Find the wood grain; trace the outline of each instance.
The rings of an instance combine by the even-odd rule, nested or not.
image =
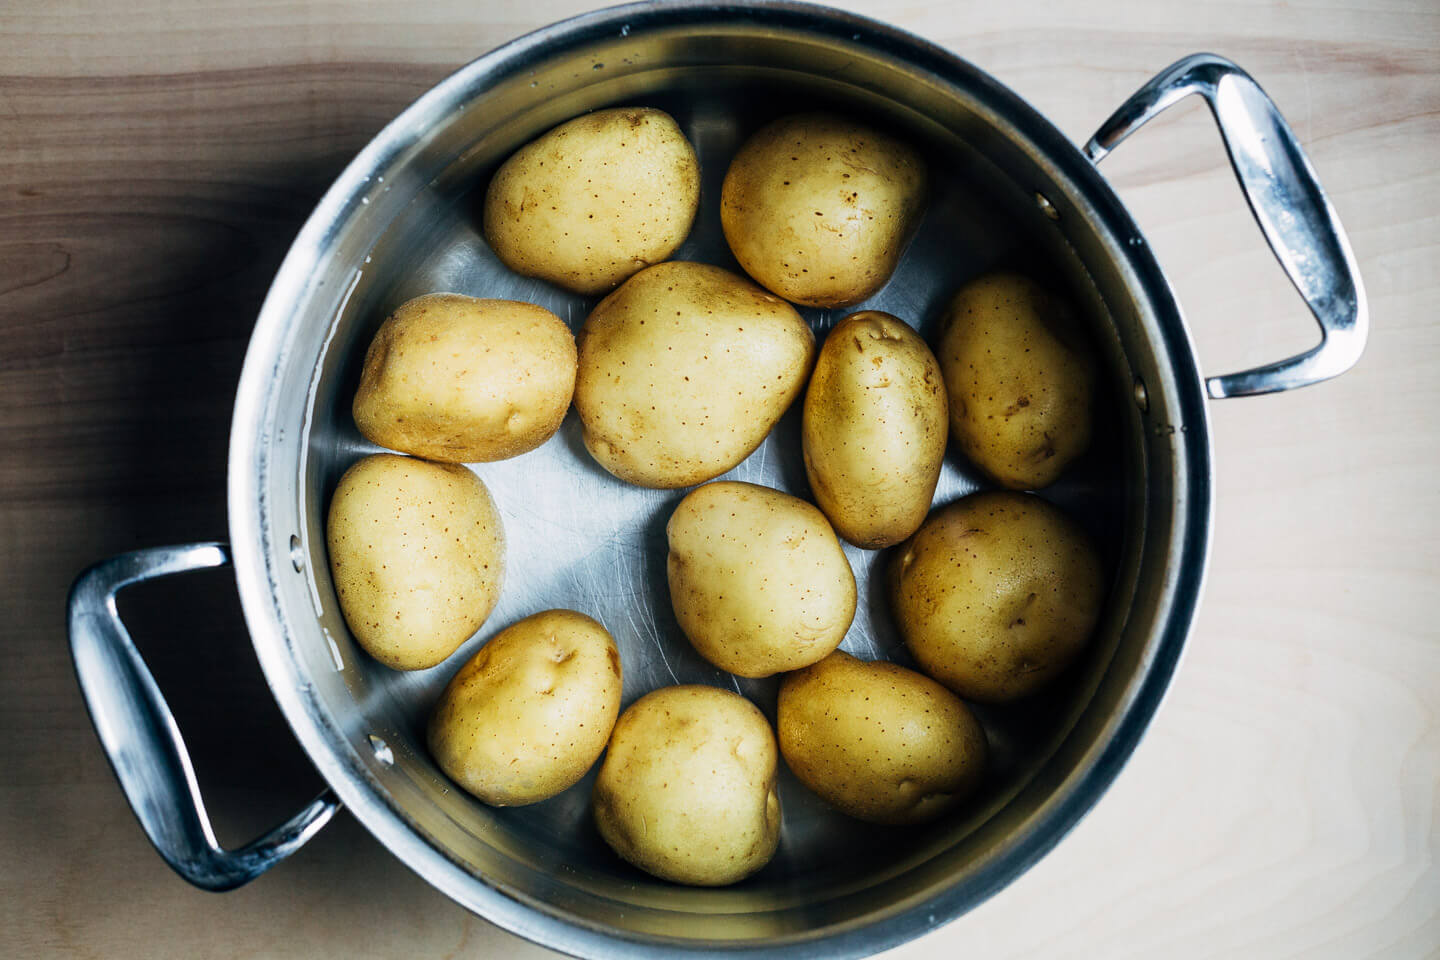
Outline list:
[[[462,62],[520,33],[584,9],[572,0],[479,3],[157,1],[134,8],[111,0],[0,4],[0,529],[5,620],[0,637],[0,956],[229,957],[551,956],[454,907],[345,818],[263,881],[219,898],[189,889],[151,852],[113,781],[77,696],[62,628],[65,589],[84,564],[131,547],[225,536],[224,475],[230,405],[250,327],[271,276],[311,205],[356,150],[410,100]],[[1218,498],[1208,597],[1166,707],[1120,780],[1088,819],[1024,878],[963,919],[893,953],[893,957],[1415,957],[1440,955],[1440,491],[1440,326],[1433,315],[1440,289],[1440,9],[1429,1],[983,3],[842,3],[941,43],[1002,78],[1079,141],[1147,76],[1184,53],[1208,48],[1242,62],[1287,112],[1347,225],[1369,287],[1375,332],[1360,367],[1332,384],[1290,395],[1211,404]],[[1208,116],[1195,106],[1174,110],[1107,159],[1103,169],[1135,213],[1185,304],[1207,372],[1261,363],[1308,345],[1314,329],[1249,219]],[[319,782],[285,729],[255,665],[227,575],[153,587],[125,608],[194,749],[223,837],[235,841],[302,801]]]

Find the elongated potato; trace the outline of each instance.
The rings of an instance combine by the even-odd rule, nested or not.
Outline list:
[[[695,152],[671,116],[657,109],[623,106],[584,115],[559,126],[517,151],[499,169],[487,189],[483,217],[485,237],[502,262],[518,273],[543,279],[587,296],[607,292],[643,267],[666,260],[688,236],[699,201],[699,168]]]
[[[514,301],[481,299],[447,293],[421,296],[406,302],[381,325],[368,349],[352,415],[362,434],[381,446],[433,460],[467,462],[502,460],[532,450],[557,431],[569,406],[576,374],[576,347],[570,331],[556,315],[536,305]]]
[[[992,703],[1011,700],[1036,692],[1077,659],[1091,637],[1100,616],[1104,595],[1102,561],[1090,538],[1059,509],[1036,496],[1008,491],[970,495],[934,512],[896,555],[891,571],[892,602],[902,637],[923,671],[967,699]]]
[[[656,265],[636,275],[593,308],[579,335],[579,367],[574,402],[584,427],[584,443],[597,462],[620,479],[646,487],[671,488],[701,483],[734,467],[752,453],[799,394],[814,360],[814,336],[793,307],[727,270],[703,264],[677,261]]]
[[[1067,304],[1028,277],[1011,273],[986,275],[964,286],[948,306],[937,352],[949,398],[951,433],[966,456],[995,481],[1010,489],[1037,489],[1053,483],[1068,465],[1087,449],[1091,438],[1096,371],[1095,362]]]
[[[945,687],[918,673],[884,661],[864,662],[838,650],[817,663],[785,676],[780,686],[777,727],[781,754],[801,782],[844,813],[865,821],[892,824],[918,823],[934,819],[966,799],[979,783],[986,763],[987,743],[983,729],[965,704]]]
[[[939,364],[922,339],[905,322],[876,310],[846,316],[830,333],[821,350],[804,400],[802,437],[805,468],[815,500],[842,537],[860,547],[874,549],[896,544],[914,533],[927,515],[943,463],[947,432],[947,401]]]
[[[330,566],[342,613],[357,642],[375,659],[394,669],[417,671],[442,662],[482,625],[496,604],[502,577],[504,539],[500,519],[485,485],[466,467],[380,453],[359,461],[342,476],[330,504],[327,527]]]
[[[593,792],[594,818],[602,838],[626,861],[658,877],[685,884],[711,886],[734,883],[766,865],[777,849],[782,809],[776,788],[777,752],[774,735],[762,712],[736,693],[711,687],[689,685],[660,688],[630,705],[617,722]]]
[[[716,666],[744,677],[762,677],[809,665],[836,649],[850,626],[856,607],[856,585],[849,563],[822,512],[805,501],[765,487],[739,482],[714,482],[695,489],[676,507],[666,527],[669,548],[667,570],[671,599],[679,625],[699,653]]]
[[[622,679],[619,654],[611,635],[596,620],[572,610],[550,610],[522,619],[490,639],[451,679],[434,710],[428,727],[428,747],[442,770],[467,791],[488,804],[502,806],[530,804],[553,797],[578,781],[601,755],[619,712]]]
[[[727,242],[742,267],[763,286],[793,302],[818,307],[844,307],[871,296],[887,282],[922,211],[926,180],[925,164],[917,152],[902,141],[857,122],[831,114],[811,113],[786,116],[764,127],[742,145],[727,172],[721,191],[721,220]]]

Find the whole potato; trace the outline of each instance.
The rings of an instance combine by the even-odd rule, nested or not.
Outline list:
[[[1105,590],[1101,559],[1089,537],[1060,510],[1036,496],[1008,491],[970,495],[934,512],[896,556],[891,572],[892,601],[902,636],[923,671],[966,698],[984,702],[1009,701],[1034,692],[1076,660],[1093,633],[1100,614]]]
[[[887,661],[864,662],[838,650],[816,664],[785,676],[779,691],[778,736],[781,755],[800,781],[842,812],[859,819],[883,824],[909,824],[932,820],[967,798],[979,784],[985,766],[988,748],[984,731],[967,706],[955,695],[930,678]]]
[[[675,261],[645,269],[599,303],[588,316],[579,335],[579,367],[574,400],[584,428],[584,444],[598,463],[620,479],[646,487],[671,488],[699,484],[732,468],[752,453],[799,394],[814,360],[814,334],[791,306],[732,273],[706,264]]]
[[[666,260],[688,236],[699,201],[699,166],[694,150],[670,115],[652,108],[626,107],[596,111],[562,124],[517,151],[498,170],[487,189],[483,213],[484,237],[503,263],[520,274],[540,278],[586,296],[606,292],[642,268]]]
[[[618,715],[621,693],[621,668],[618,650],[610,634],[592,618],[571,610],[551,610],[530,616],[508,627],[486,643],[452,678],[434,709],[428,728],[429,749],[442,770],[463,788],[486,803],[499,806],[531,804],[554,796],[576,783],[601,755]]]
[[[747,700],[731,692],[705,686],[684,685],[658,689],[632,704],[617,721],[593,791],[594,817],[602,837],[622,859],[660,878],[691,885],[716,886],[736,882],[766,865],[777,848],[782,812],[776,788],[777,752],[774,736],[763,714]]]
[[[516,301],[478,299],[456,294],[430,294],[405,302],[382,324],[366,353],[361,381],[353,403],[353,416],[362,434],[379,445],[429,459],[453,462],[496,461],[535,449],[557,431],[568,408],[574,388],[577,358],[573,336],[561,320],[545,308]]]
[[[443,661],[482,625],[496,604],[502,577],[504,540],[500,519],[484,483],[463,466],[435,463],[386,453],[363,458],[344,473],[332,498],[327,520],[327,538],[331,571],[342,613],[358,643],[376,660],[396,670],[426,669]]]
[[[754,678],[803,667],[822,658],[838,647],[850,625],[857,605],[854,575],[837,539],[823,514],[811,504],[773,489],[740,482],[714,482],[695,489],[678,504],[667,525],[669,591],[678,623],[697,651],[710,662],[737,675]]]
[[[922,211],[926,185],[925,165],[919,154],[904,142],[854,121],[830,114],[809,113],[784,117],[765,126],[742,145],[726,173],[721,192],[721,220],[728,245],[743,268],[762,285],[792,302],[819,307],[844,307],[869,297],[887,282]]]
[[[1066,303],[1027,277],[1009,272],[983,276],[962,288],[949,305],[944,317],[938,355],[949,397],[951,431],[965,455],[996,482],[1011,489],[1036,489],[1050,484],[1089,446],[1096,373],[1094,361]]]
[[[873,549],[893,545],[911,535],[925,520],[943,464],[947,432],[946,396],[939,365],[924,341],[905,323],[884,312],[868,311],[845,317],[829,334],[820,352],[804,399],[802,437],[805,470],[816,501],[841,536],[857,546]]]

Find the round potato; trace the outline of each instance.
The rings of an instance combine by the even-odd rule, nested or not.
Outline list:
[[[1036,489],[1052,483],[1089,446],[1096,374],[1094,361],[1066,303],[1029,278],[1011,273],[985,275],[962,288],[945,311],[938,354],[949,398],[951,431],[964,455],[996,482],[1011,489]]]
[[[486,240],[503,263],[520,274],[540,278],[586,296],[606,292],[646,266],[666,260],[688,236],[699,203],[700,171],[694,150],[670,115],[651,108],[625,107],[594,112],[564,123],[517,151],[499,169],[488,187],[482,215]]]
[[[874,549],[894,545],[914,533],[927,515],[942,467],[947,435],[947,401],[939,365],[924,341],[905,323],[886,313],[869,310],[846,317],[830,332],[819,354],[803,405],[802,447],[806,472],[815,500],[842,537],[860,547]]]
[[[777,750],[773,733],[763,714],[748,699],[713,687],[688,685],[658,689],[632,704],[618,720],[593,791],[594,819],[603,838],[624,860],[656,876],[687,885],[716,886],[736,882],[766,865],[777,848],[782,810],[776,788]]]
[[[484,484],[464,466],[434,463],[386,453],[363,458],[342,475],[328,512],[327,539],[331,572],[342,612],[357,642],[379,662],[398,670],[421,670],[442,662],[482,625],[496,604],[502,577],[504,540],[500,518]]]
[[[407,301],[381,325],[368,349],[352,411],[361,433],[376,444],[432,460],[469,462],[501,460],[533,450],[557,431],[570,404],[578,360],[573,336],[561,320],[545,308],[516,301],[478,299],[456,294],[431,294]]]
[[[842,812],[865,821],[888,824],[909,824],[933,820],[971,795],[983,775],[988,750],[984,731],[967,706],[958,697],[930,678],[888,662],[864,662],[838,650],[812,666],[787,675],[780,686],[777,727],[780,750],[788,766],[804,784]]]
[[[926,185],[925,165],[918,153],[902,141],[843,117],[813,113],[784,117],[764,127],[742,145],[726,173],[721,192],[721,221],[728,245],[743,268],[762,285],[792,302],[819,307],[844,307],[871,296],[887,282],[922,211]]]
[[[592,618],[570,610],[552,610],[528,616],[493,637],[454,675],[437,704],[428,727],[429,749],[442,770],[468,792],[490,805],[504,806],[528,804],[551,798],[576,783],[601,755],[618,715],[621,693],[621,668],[618,650],[610,634]]]
[[[697,651],[710,662],[737,675],[754,678],[796,669],[818,661],[838,647],[850,625],[856,609],[856,586],[852,570],[830,525],[814,505],[772,489],[742,482],[715,482],[699,487],[686,496],[675,509],[666,527],[669,547],[667,573],[672,603],[679,625]]]
[[[933,513],[895,558],[891,573],[892,602],[902,636],[923,671],[966,698],[987,703],[1012,700],[1037,691],[1076,659],[1094,632],[1104,597],[1103,562],[1088,536],[1053,505],[1031,494],[993,492],[970,495]]]
[[[702,483],[734,467],[752,453],[799,394],[814,361],[814,334],[791,306],[732,273],[706,264],[676,261],[645,269],[599,303],[588,316],[579,335],[579,368],[574,402],[584,427],[584,444],[598,463],[620,479],[646,487],[671,488]]]

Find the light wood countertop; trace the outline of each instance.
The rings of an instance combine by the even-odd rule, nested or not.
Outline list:
[[[99,558],[141,546],[225,537],[225,452],[234,387],[259,302],[293,235],[334,175],[389,118],[456,66],[528,30],[587,8],[574,0],[402,3],[395,0],[230,2],[64,0],[0,4],[0,526],[4,627],[0,634],[0,955],[127,958],[553,957],[493,927],[429,888],[345,815],[293,859],[245,889],[219,897],[192,890],[154,855],[117,788],[78,697],[64,632],[64,593],[78,570]],[[840,5],[910,29],[990,70],[1081,142],[1124,96],[1181,54],[1208,49],[1236,59],[1258,79],[1291,120],[1347,226],[1369,290],[1374,333],[1360,366],[1337,381],[1291,394],[1211,403],[1217,498],[1208,594],[1168,700],[1130,764],[1092,814],[1033,870],[966,917],[887,956],[908,958],[1440,956],[1440,319],[1440,7],[1431,0],[1096,0],[1087,4],[851,0]],[[1235,185],[1213,124],[1197,101],[1170,112],[1106,160],[1103,170],[1136,215],[1184,303],[1205,371],[1222,373],[1291,354],[1314,340],[1314,325],[1270,256]],[[222,574],[153,586],[125,609],[191,744],[223,840],[240,841],[305,800],[319,784],[269,697],[247,640],[230,578]]]

